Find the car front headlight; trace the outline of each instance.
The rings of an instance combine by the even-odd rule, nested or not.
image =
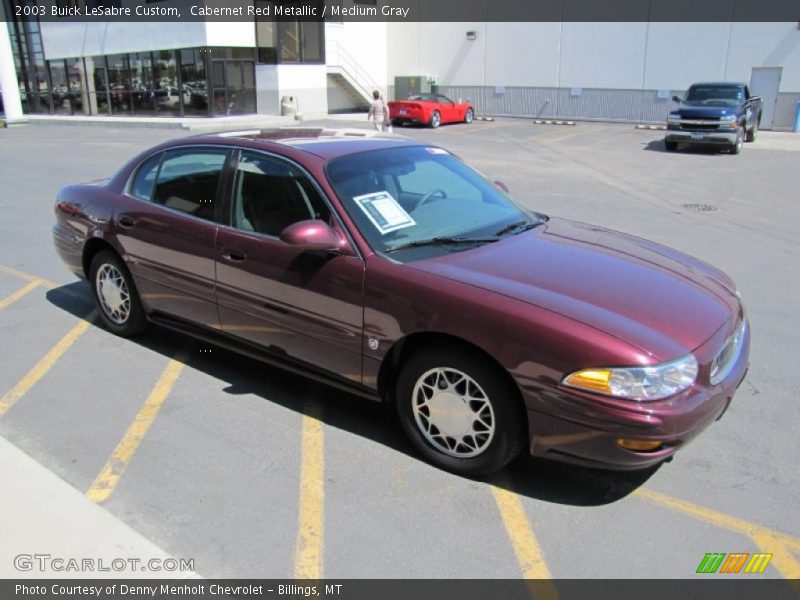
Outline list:
[[[678,393],[688,388],[695,382],[698,372],[698,363],[693,354],[688,354],[678,359],[652,366],[583,369],[567,375],[562,382],[565,386],[625,399],[640,401],[650,401],[662,399]]]
[[[681,115],[677,113],[670,113],[668,116],[668,122],[679,122],[681,119]]]

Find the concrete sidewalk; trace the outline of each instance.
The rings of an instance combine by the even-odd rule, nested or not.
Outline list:
[[[5,439],[0,436],[0,578],[151,578],[194,578],[197,574],[175,570],[150,570],[147,562],[153,560],[152,567],[171,566],[166,560],[173,558],[153,543],[86,497]],[[86,561],[91,561],[92,568],[81,567]],[[138,559],[138,564],[133,564],[130,559]],[[34,555],[42,555],[48,558],[38,558]]]

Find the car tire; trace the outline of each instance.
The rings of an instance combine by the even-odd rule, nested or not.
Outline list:
[[[751,129],[747,132],[746,137],[746,142],[753,142],[757,139],[758,131],[758,121],[756,121]]]
[[[429,124],[431,128],[438,128],[441,123],[441,116],[439,110],[434,110],[429,120]]]
[[[672,152],[676,151],[678,147],[678,142],[670,141],[665,141],[664,143],[667,151]]]
[[[465,114],[464,121],[465,123],[469,124],[473,122],[474,118],[474,112],[472,108],[468,108]]]
[[[131,275],[121,258],[112,251],[105,250],[97,253],[92,260],[90,270],[90,281],[93,298],[102,322],[106,328],[117,335],[124,337],[131,337],[142,333],[148,326],[147,318]]]
[[[734,144],[731,146],[730,151],[731,153],[736,155],[740,154],[742,150],[745,137],[745,131],[743,127],[740,127],[737,132],[736,140]]]
[[[411,442],[428,461],[441,468],[460,475],[474,477],[485,476],[502,468],[520,452],[527,440],[527,420],[518,391],[508,375],[487,361],[486,357],[457,347],[433,348],[412,356],[404,364],[397,380],[395,400],[400,421]],[[437,408],[431,411],[432,401]]]
[[[404,121],[400,119],[392,119],[391,122],[394,127],[398,127],[403,125]]]

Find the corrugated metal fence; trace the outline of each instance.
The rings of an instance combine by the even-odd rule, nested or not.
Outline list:
[[[511,116],[537,118],[579,119],[594,120],[651,123],[664,124],[668,113],[677,106],[671,99],[673,95],[682,95],[685,90],[671,90],[666,94],[657,90],[633,90],[585,88],[579,89],[555,88],[513,87],[496,88],[489,86],[439,86],[439,92],[453,99],[468,99],[472,101],[478,114],[496,116]],[[793,124],[796,106],[800,93],[780,93],[776,107],[773,130],[790,130]]]

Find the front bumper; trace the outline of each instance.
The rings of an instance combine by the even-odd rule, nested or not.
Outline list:
[[[526,397],[531,455],[592,467],[621,470],[643,469],[657,464],[674,454],[724,414],[748,370],[750,331],[746,326],[741,350],[726,377],[716,385],[696,383],[691,389],[665,400],[641,403],[604,398],[578,391],[567,390],[560,386],[552,391],[538,394],[536,398]],[[662,442],[654,451],[634,451],[622,447],[617,443],[619,439]],[[698,382],[708,377],[708,364],[699,371]],[[709,346],[720,349],[723,342],[717,338]]]
[[[730,130],[714,129],[694,131],[668,128],[665,137],[665,141],[669,142],[699,144],[722,145],[734,145],[737,140],[737,130]]]

